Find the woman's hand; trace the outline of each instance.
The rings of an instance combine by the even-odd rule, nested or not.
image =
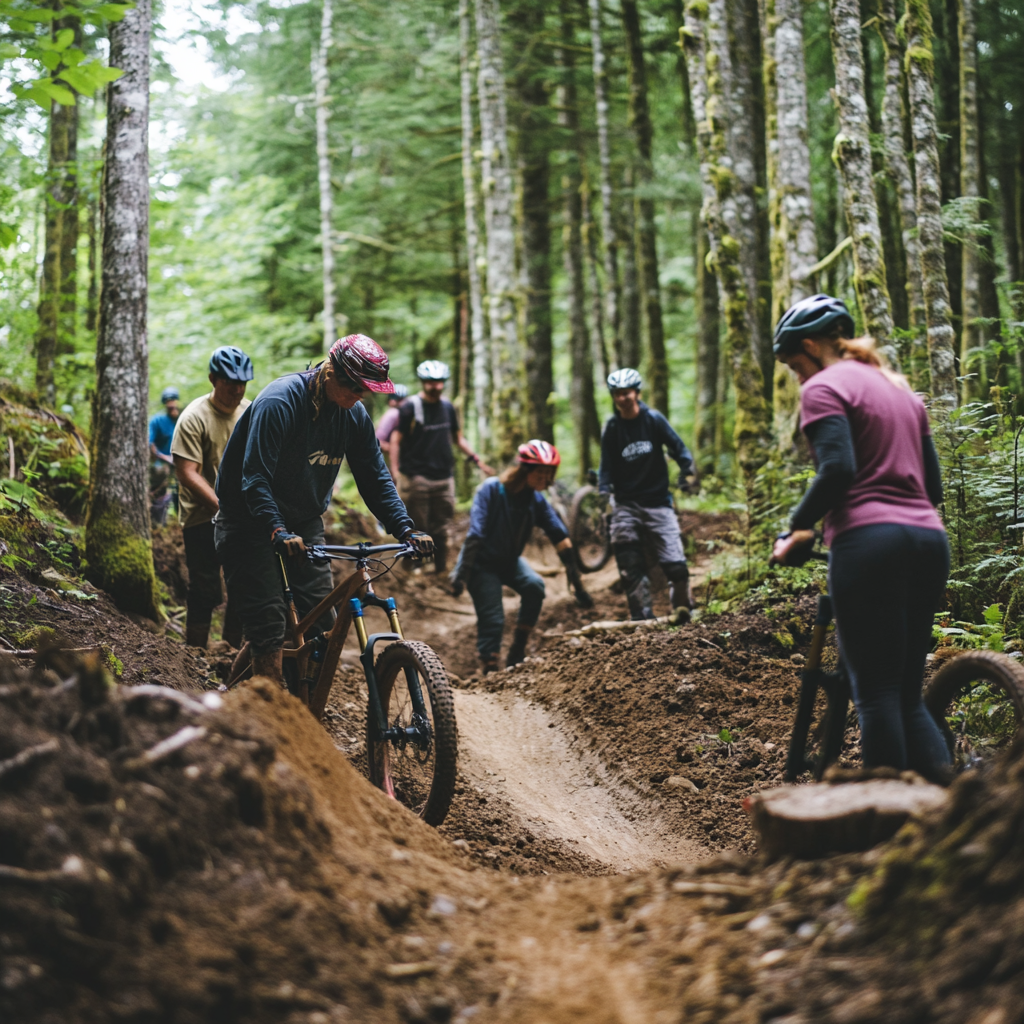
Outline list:
[[[814,530],[795,530],[786,535],[778,538],[775,543],[772,554],[769,560],[769,565],[790,565],[789,558],[795,550],[813,545],[816,535]]]

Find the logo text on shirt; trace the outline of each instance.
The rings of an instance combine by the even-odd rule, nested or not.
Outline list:
[[[622,458],[627,461],[633,461],[653,451],[653,445],[651,441],[647,440],[641,440],[627,445],[622,451]]]
[[[343,460],[343,456],[331,456],[321,450],[311,453],[308,457],[308,463],[312,466],[340,465]]]

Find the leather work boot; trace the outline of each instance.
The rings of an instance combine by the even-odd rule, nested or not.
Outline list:
[[[483,675],[489,674],[498,670],[500,666],[499,663],[499,652],[481,657],[481,670]]]
[[[204,650],[207,650],[210,628],[210,623],[195,623],[186,621],[186,626],[185,641],[187,646],[200,648]]]
[[[506,656],[506,667],[511,667],[524,661],[527,641],[533,629],[533,626],[522,626],[516,625],[514,637]]]

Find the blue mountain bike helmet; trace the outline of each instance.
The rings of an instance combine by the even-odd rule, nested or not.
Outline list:
[[[247,382],[252,380],[254,376],[252,361],[242,350],[234,346],[221,346],[214,351],[211,357],[209,365],[209,372],[232,381]]]

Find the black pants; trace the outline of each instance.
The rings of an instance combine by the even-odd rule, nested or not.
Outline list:
[[[215,530],[217,551],[223,562],[230,603],[241,618],[245,636],[255,654],[269,653],[283,646],[287,627],[287,616],[278,556],[265,535],[248,524],[242,526],[218,521]],[[330,566],[315,565],[304,556],[286,558],[286,568],[299,618],[310,612],[333,588]],[[291,531],[301,536],[307,545],[324,543],[323,520],[318,516],[305,522],[287,525]],[[328,611],[316,624],[316,629],[329,630],[334,623],[334,614]]]
[[[950,760],[942,734],[921,701],[922,679],[927,652],[931,646],[933,617],[942,602],[950,561],[945,531],[881,523],[839,533],[831,545],[829,582],[841,654],[847,670],[860,723],[863,761],[866,767],[888,766],[901,770],[909,768],[934,778]]]
[[[182,529],[189,580],[186,605],[188,622],[195,625],[208,624],[211,620],[213,611],[223,600],[221,581],[221,569],[214,542],[214,525],[209,522]]]

